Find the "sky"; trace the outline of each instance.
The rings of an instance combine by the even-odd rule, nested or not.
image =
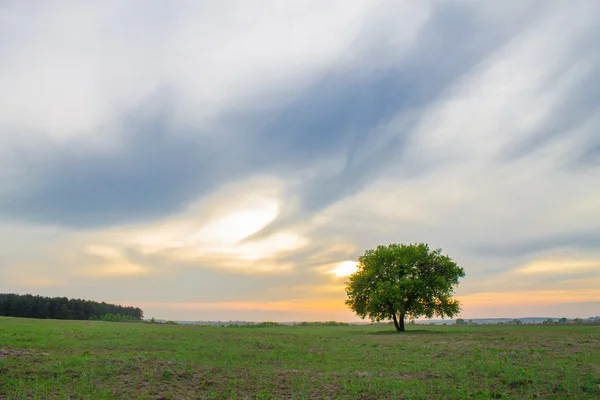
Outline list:
[[[345,305],[345,282],[363,251],[381,244],[425,242],[453,258],[467,273],[455,293],[463,306],[461,317],[583,317],[600,315],[600,4],[597,0],[561,1],[434,1],[313,0],[135,1],[0,1],[0,292],[76,297],[142,307],[147,318],[182,320],[312,321],[319,320],[356,321]]]

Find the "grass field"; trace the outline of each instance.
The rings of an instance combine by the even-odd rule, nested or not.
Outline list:
[[[198,398],[267,399],[276,398],[447,399],[532,399],[596,399],[600,398],[600,325],[504,326],[409,326],[407,333],[398,334],[389,326],[292,326],[265,328],[240,328],[21,319],[0,317],[0,399],[32,399],[137,398],[160,399]]]

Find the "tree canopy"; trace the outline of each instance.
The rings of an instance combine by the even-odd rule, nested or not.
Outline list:
[[[404,331],[404,318],[414,319],[423,316],[430,318],[434,316],[443,317],[452,317],[460,312],[460,302],[452,297],[460,278],[465,276],[465,271],[449,257],[441,254],[441,249],[431,250],[427,244],[392,244],[368,250],[359,258],[358,270],[349,277],[346,289],[347,297],[346,304],[361,318],[369,317],[372,321],[393,320],[397,331]]]

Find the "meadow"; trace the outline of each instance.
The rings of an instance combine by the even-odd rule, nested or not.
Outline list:
[[[166,399],[197,398],[220,399],[306,399],[329,398],[374,399],[566,399],[600,399],[600,325],[553,325],[409,326],[407,332],[398,334],[391,325],[345,326],[284,326],[248,328],[84,321],[41,320],[0,317],[0,399],[110,399],[119,398]]]

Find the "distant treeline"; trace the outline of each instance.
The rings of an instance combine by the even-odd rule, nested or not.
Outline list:
[[[143,311],[139,308],[129,307],[80,299],[69,299],[65,297],[53,297],[53,298],[29,294],[24,295],[14,294],[0,294],[0,316],[20,317],[50,319],[85,320],[93,319],[96,320],[142,320],[143,316]],[[119,316],[123,318],[115,317]]]
[[[323,322],[304,322],[289,324],[285,324],[269,321],[264,322],[256,323],[253,322],[234,324],[229,324],[221,325],[228,327],[251,328],[264,328],[273,327],[296,326],[348,326],[348,323],[331,321]]]

